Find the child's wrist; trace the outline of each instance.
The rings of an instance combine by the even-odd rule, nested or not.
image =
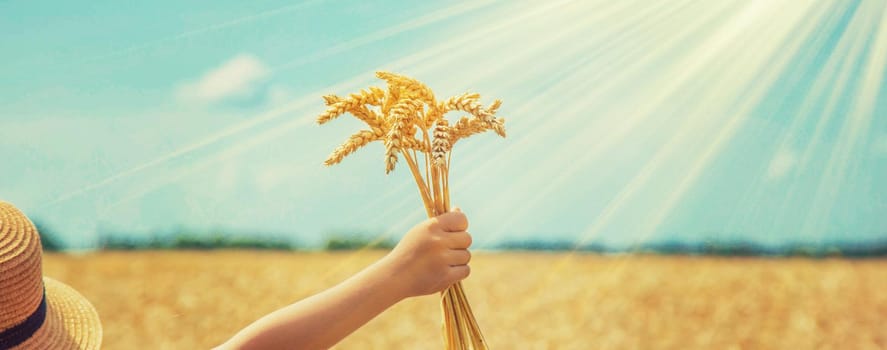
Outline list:
[[[398,301],[412,296],[409,286],[407,283],[409,279],[405,274],[402,264],[389,254],[378,261],[375,267],[376,273],[381,280],[385,281],[388,290],[395,295]]]

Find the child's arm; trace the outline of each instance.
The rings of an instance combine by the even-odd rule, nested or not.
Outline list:
[[[407,297],[429,294],[440,291],[469,275],[470,254],[467,249],[471,243],[471,237],[466,231],[468,224],[465,215],[460,212],[450,212],[428,220],[412,228],[389,254],[364,270],[332,288],[271,313],[254,322],[217,349],[325,349],[332,346],[392,305]]]

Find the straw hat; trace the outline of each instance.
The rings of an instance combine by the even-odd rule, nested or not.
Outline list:
[[[98,349],[101,343],[102,331],[97,312],[86,299],[69,286],[49,278],[42,276],[42,250],[39,236],[32,222],[20,211],[10,204],[0,201],[0,349]]]

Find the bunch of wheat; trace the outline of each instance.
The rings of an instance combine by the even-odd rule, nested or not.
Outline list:
[[[412,78],[388,72],[377,72],[377,77],[387,82],[387,90],[374,87],[343,97],[332,95],[323,96],[328,109],[317,118],[318,124],[323,124],[345,113],[349,113],[367,124],[368,128],[355,133],[333,152],[324,163],[328,166],[338,163],[345,157],[373,141],[383,141],[385,146],[385,169],[388,174],[394,169],[400,155],[406,161],[417,184],[428,216],[432,217],[449,211],[450,203],[448,170],[450,166],[453,146],[460,140],[472,135],[490,130],[505,138],[504,119],[494,117],[502,101],[496,100],[486,108],[478,102],[480,95],[475,93],[467,93],[439,101],[426,85]],[[444,317],[444,335],[447,349],[488,349],[478,326],[461,284],[457,283],[442,292],[442,306]],[[451,125],[444,117],[446,113],[460,111],[469,114]],[[422,167],[419,154],[424,162]]]

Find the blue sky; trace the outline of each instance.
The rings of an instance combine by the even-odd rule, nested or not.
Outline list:
[[[474,90],[486,101],[505,100],[499,113],[507,119],[508,139],[483,134],[457,146],[451,171],[453,200],[467,211],[477,243],[488,244],[508,239],[549,238],[621,246],[661,239],[694,240],[742,239],[766,244],[870,241],[887,237],[887,88],[887,15],[884,2],[873,0],[809,2],[733,1],[552,1],[377,2],[339,1],[190,1],[64,3],[14,0],[0,2],[0,52],[4,56],[0,71],[0,197],[62,234],[75,247],[90,247],[100,230],[144,235],[176,228],[282,234],[313,244],[334,232],[388,232],[396,236],[423,218],[419,196],[406,169],[384,175],[381,144],[372,145],[329,169],[320,164],[359,124],[344,117],[320,128],[312,121],[324,108],[322,94],[344,94],[381,83],[372,72],[383,69],[411,75],[429,84],[441,98]]]

